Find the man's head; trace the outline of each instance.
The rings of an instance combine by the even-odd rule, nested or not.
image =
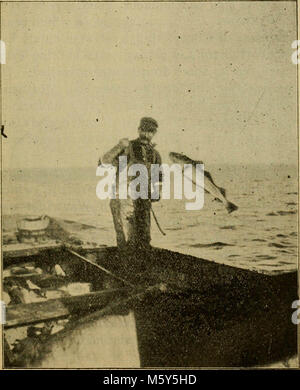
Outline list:
[[[148,117],[145,117],[141,119],[140,124],[138,129],[139,135],[139,137],[143,140],[151,141],[153,137],[156,133],[157,132],[158,124],[156,120],[152,118]]]

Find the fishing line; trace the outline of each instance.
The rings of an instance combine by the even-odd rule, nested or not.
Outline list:
[[[73,250],[69,249],[70,248],[65,247],[65,250],[82,260],[92,265],[109,275],[118,280],[123,282],[123,283],[135,288],[135,286],[126,280],[116,275],[110,271],[105,268],[81,255]]]
[[[152,207],[152,206],[151,204],[150,208],[154,219],[160,232],[162,233],[162,235],[166,236],[166,234],[162,229],[159,223]]]

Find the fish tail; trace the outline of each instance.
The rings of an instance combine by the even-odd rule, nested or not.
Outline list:
[[[230,202],[228,202],[227,206],[226,204],[226,208],[228,212],[228,213],[232,213],[232,212],[237,210],[238,209],[238,205],[237,207],[234,203]]]

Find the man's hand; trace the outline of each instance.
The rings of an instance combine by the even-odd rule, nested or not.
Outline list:
[[[151,199],[152,204],[153,202],[157,202],[160,201],[161,197],[160,199],[160,195],[158,199]]]
[[[129,140],[128,138],[124,138],[119,141],[119,146],[123,148],[125,148],[129,146]]]
[[[151,202],[156,202],[160,201],[162,194],[162,182],[157,182],[154,186],[152,195],[154,192],[157,196],[157,191],[158,193],[158,197],[157,199],[153,199],[151,195]]]

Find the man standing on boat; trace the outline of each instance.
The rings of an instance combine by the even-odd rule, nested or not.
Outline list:
[[[149,117],[145,117],[141,119],[138,129],[139,138],[130,141],[126,138],[120,140],[118,144],[101,157],[99,164],[111,164],[117,168],[116,187],[116,199],[111,199],[110,204],[117,240],[117,244],[120,249],[150,249],[151,234],[150,230],[151,222],[151,202],[159,199],[151,199],[151,191],[153,188],[151,185],[151,164],[157,164],[161,165],[161,158],[151,141],[157,131],[158,124],[155,119]],[[148,174],[147,178],[148,182],[148,199],[139,198],[134,200],[129,196],[125,199],[120,199],[118,186],[119,180],[119,176],[121,171],[119,161],[119,156],[126,156],[127,160],[127,169],[134,164],[143,164],[147,169]],[[163,175],[159,174],[159,183],[152,183],[152,185],[161,184]],[[127,176],[128,184],[135,177]]]

